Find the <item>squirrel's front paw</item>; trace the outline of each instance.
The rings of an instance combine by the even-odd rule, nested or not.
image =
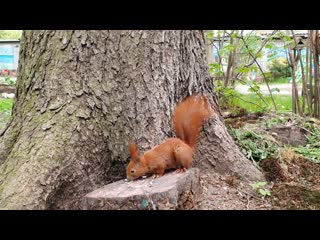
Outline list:
[[[188,170],[185,168],[180,168],[175,171],[177,173],[186,172]]]
[[[154,174],[152,178],[155,179],[160,177],[164,174]]]

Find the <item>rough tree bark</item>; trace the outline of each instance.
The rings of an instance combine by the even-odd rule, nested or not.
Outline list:
[[[135,140],[141,150],[145,150],[159,143],[173,134],[171,130],[171,115],[176,103],[188,95],[195,93],[203,93],[211,96],[212,105],[219,111],[214,99],[213,87],[207,67],[203,31],[51,31],[25,31],[22,37],[17,87],[12,119],[7,126],[0,134],[0,209],[77,209],[79,201],[85,194],[103,185],[125,177],[125,167],[129,158],[128,142]],[[217,117],[206,125],[199,148],[196,165],[225,173],[232,172],[247,179],[260,179],[262,175],[240,152],[227,132],[223,122]]]

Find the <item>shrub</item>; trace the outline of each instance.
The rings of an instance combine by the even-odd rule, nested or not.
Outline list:
[[[290,69],[290,68],[286,59],[280,57],[280,58],[275,59],[268,64],[269,65],[269,69],[272,79],[276,79],[289,77],[291,76]]]

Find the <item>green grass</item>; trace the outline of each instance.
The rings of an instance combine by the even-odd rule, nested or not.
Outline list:
[[[272,84],[284,84],[291,83],[289,82],[291,78],[290,77],[288,78],[284,77],[282,78],[272,79],[272,77],[269,81],[269,83]]]
[[[11,115],[11,112],[13,104],[13,100],[11,99],[0,99],[0,131],[6,124],[9,120]]]
[[[291,149],[300,154],[310,161],[314,163],[320,164],[320,121],[316,119],[307,117],[301,117],[297,115],[293,115],[290,113],[280,113],[276,115],[270,115],[254,123],[247,123],[239,128],[240,127],[234,128],[230,125],[228,127],[228,131],[240,147],[241,151],[245,154],[247,158],[251,160],[255,163],[268,158],[279,158],[280,155],[279,148],[286,149]],[[289,120],[296,126],[306,129],[309,132],[306,135],[307,143],[299,146],[278,145],[278,142],[272,137],[270,137],[273,131],[265,131],[273,126],[285,126]]]
[[[287,77],[289,78],[280,78],[274,79],[270,78],[268,83],[270,84],[268,85],[286,84],[292,84],[290,83],[291,77]],[[302,84],[301,80],[300,82],[297,82],[297,85],[302,85]],[[264,82],[261,83],[261,84],[258,85],[266,85],[266,83]]]
[[[11,111],[13,104],[13,100],[11,99],[0,99],[0,113],[7,112],[7,111]]]
[[[272,101],[270,96],[265,96],[262,98],[266,101],[267,105],[261,100],[257,94],[239,94],[239,98],[234,97],[230,99],[228,104],[231,109],[241,108],[244,109],[249,112],[261,112],[265,111],[269,109],[273,109],[273,106]],[[278,110],[282,110],[287,111],[292,110],[292,102],[291,95],[273,95]]]
[[[249,159],[254,163],[255,163],[270,157],[274,157],[278,155],[278,147],[275,141],[273,141],[269,138],[268,140],[268,135],[266,134],[258,128],[251,125],[247,127],[245,126],[238,129],[230,128],[228,129],[231,136],[235,139],[237,143],[240,147],[242,153]]]
[[[303,146],[293,147],[293,150],[301,154],[307,158],[311,161],[315,163],[320,163],[320,126],[314,120],[310,119],[307,123],[304,123],[304,127],[311,133],[311,135],[307,135],[307,144]]]

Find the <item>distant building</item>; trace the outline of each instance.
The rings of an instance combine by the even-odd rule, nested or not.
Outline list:
[[[0,40],[0,70],[7,69],[10,71],[15,70],[17,70],[18,66],[19,56],[20,44],[20,40]]]

